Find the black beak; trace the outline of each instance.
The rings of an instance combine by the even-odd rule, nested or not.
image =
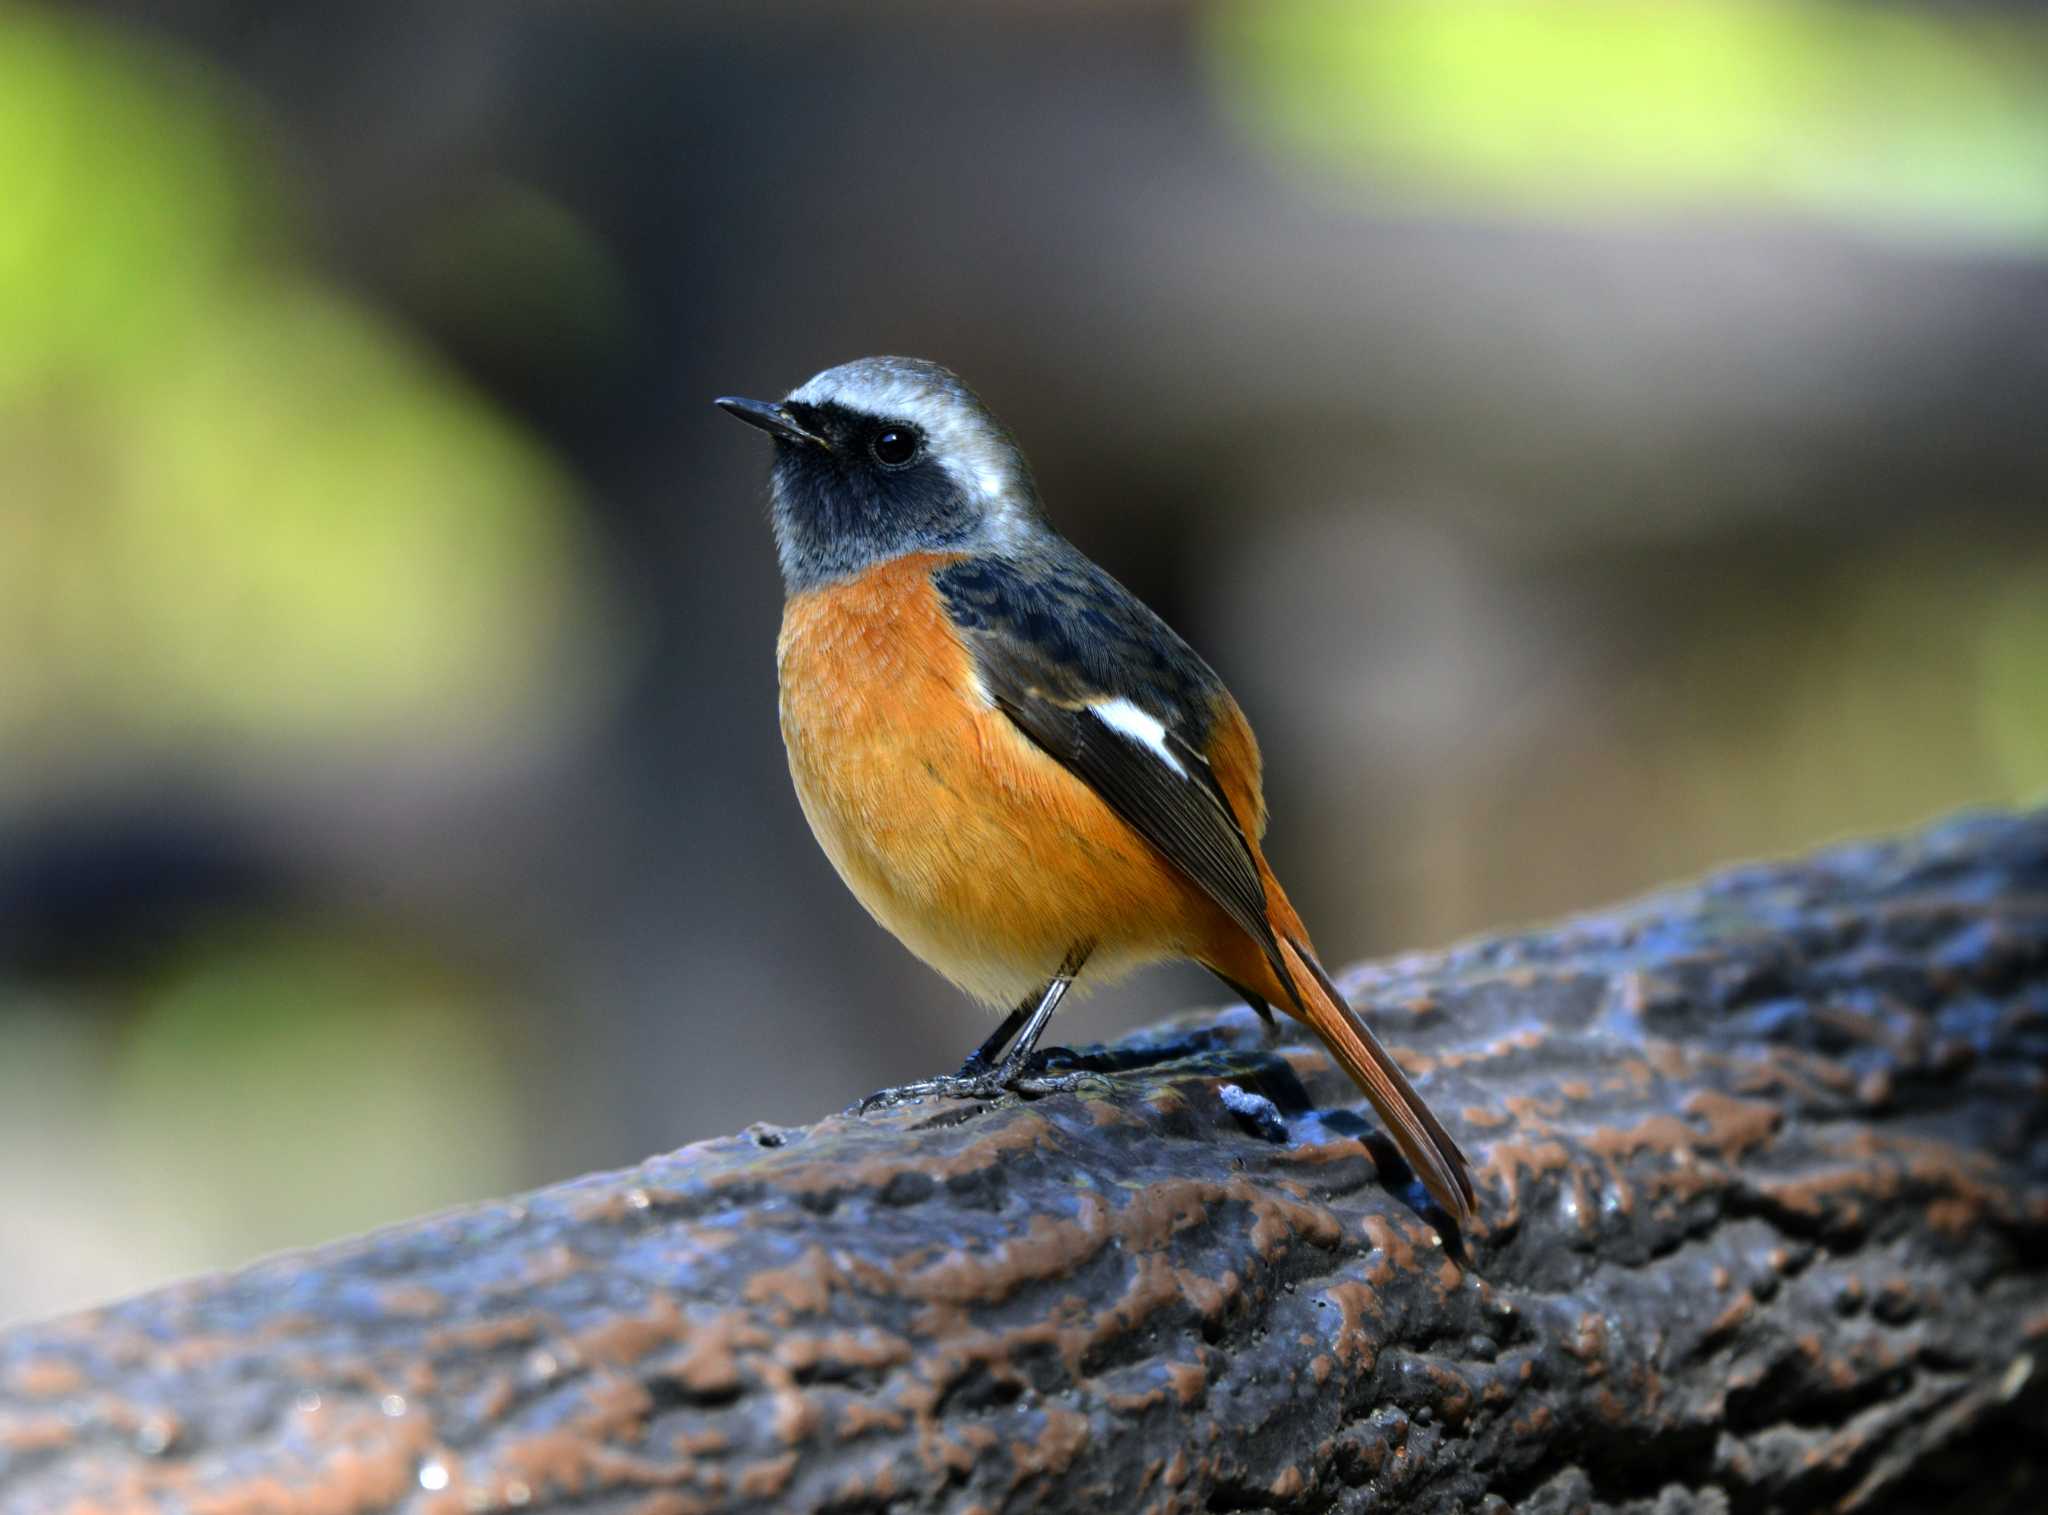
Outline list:
[[[788,441],[812,444],[829,451],[830,447],[825,438],[807,429],[781,404],[728,396],[715,400],[715,405],[739,420]]]

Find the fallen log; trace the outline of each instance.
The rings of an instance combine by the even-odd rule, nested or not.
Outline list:
[[[1456,1238],[1317,1047],[1270,1042],[1247,1011],[1193,1013],[1076,1060],[1102,1074],[1098,1088],[993,1106],[945,1103],[744,1133],[512,1200],[439,1216],[0,1336],[0,1508],[12,1515],[140,1510],[212,1515],[530,1510],[682,1515],[778,1510],[830,1512],[1887,1509],[2048,1507],[2048,815],[1964,818],[1911,839],[1752,868],[1554,929],[1356,969],[1340,977],[1478,1164],[1481,1222]]]

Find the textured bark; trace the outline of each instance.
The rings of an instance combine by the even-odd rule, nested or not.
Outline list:
[[[1912,840],[1757,868],[1547,932],[1403,959],[1342,976],[1480,1166],[1481,1224],[1462,1244],[1441,1236],[1414,1182],[1318,1049],[1266,1042],[1246,1011],[1184,1016],[1099,1055],[1100,1089],[993,1107],[931,1105],[707,1142],[639,1166],[185,1285],[0,1338],[0,1508],[13,1512],[155,1509],[226,1514],[512,1509],[681,1515],[731,1511],[1311,1511],[1481,1509],[2043,1508],[2048,1478],[2048,815],[1958,821]]]

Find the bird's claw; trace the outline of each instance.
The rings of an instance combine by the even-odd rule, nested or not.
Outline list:
[[[1052,1094],[1080,1092],[1085,1089],[1103,1089],[1109,1086],[1109,1078],[1092,1070],[1058,1074],[1042,1074],[1020,1079],[1007,1086],[1011,1091],[1031,1099]]]
[[[1103,1076],[1090,1072],[1048,1074],[1037,1056],[1013,1062],[1008,1060],[992,1069],[931,1078],[878,1091],[857,1102],[848,1113],[862,1116],[875,1108],[891,1108],[929,1098],[994,1101],[1006,1095],[1035,1098],[1104,1084]]]
[[[992,1071],[984,1074],[940,1076],[877,1091],[863,1098],[852,1107],[851,1114],[862,1115],[875,1108],[890,1108],[928,1098],[978,1099],[993,1100],[1005,1092]]]

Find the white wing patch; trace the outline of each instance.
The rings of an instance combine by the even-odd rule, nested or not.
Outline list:
[[[1121,697],[1091,704],[1088,708],[1096,718],[1126,738],[1147,749],[1178,776],[1188,778],[1187,769],[1168,744],[1166,727],[1161,721],[1128,700]]]

